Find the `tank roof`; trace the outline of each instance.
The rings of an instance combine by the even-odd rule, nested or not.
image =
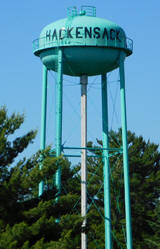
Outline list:
[[[68,46],[91,46],[112,47],[122,49],[124,49],[129,56],[132,53],[133,43],[131,39],[127,38],[125,33],[123,29],[118,25],[111,21],[104,19],[96,17],[95,14],[90,15],[84,12],[85,11],[83,8],[78,16],[77,11],[73,14],[73,11],[70,11],[68,17],[64,19],[59,20],[48,25],[43,28],[41,32],[40,37],[33,42],[33,52],[37,55],[44,49],[48,49],[53,47]]]
[[[100,73],[109,72],[118,66],[119,57],[121,51],[124,51],[127,57],[132,54],[133,46],[133,41],[127,37],[124,30],[120,26],[113,22],[102,18],[96,17],[96,11],[95,7],[87,6],[82,6],[79,12],[75,7],[68,8],[67,14],[67,18],[62,19],[51,23],[43,28],[40,34],[40,37],[33,42],[33,51],[35,55],[40,57],[42,61],[47,67],[47,68],[55,71],[56,69],[57,51],[61,48],[63,49],[64,61],[64,73],[68,75],[80,75],[85,73],[87,75],[96,75]]]

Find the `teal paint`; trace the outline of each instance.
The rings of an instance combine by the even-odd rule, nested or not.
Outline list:
[[[127,132],[127,126],[126,109],[126,105],[125,86],[125,76],[124,67],[125,53],[123,52],[121,52],[119,69],[120,75],[120,85],[121,105],[121,112],[122,128],[122,132],[123,152],[123,158],[124,176],[125,196],[125,203],[126,221],[126,225],[127,245],[127,249],[132,249],[132,235],[131,220],[131,216],[130,197],[130,190],[129,171],[128,152]]]
[[[103,156],[104,156],[103,160],[104,166],[103,165],[104,177],[104,205],[105,225],[105,249],[111,249],[112,247],[111,228],[111,217],[110,198],[110,168],[109,157],[109,153],[107,149],[109,148],[108,126],[108,106],[107,87],[107,79],[106,75],[102,75],[102,126],[103,134],[102,132],[103,138],[103,148],[106,150],[103,150]]]
[[[67,157],[75,157],[75,158],[77,157],[81,157],[81,155],[75,155],[71,154],[73,155],[65,154],[62,156]],[[88,155],[87,154],[87,158],[103,158],[103,156],[99,156],[99,155],[96,156],[92,155],[94,156]]]
[[[126,56],[132,55],[133,45],[133,41],[127,38],[125,32],[121,27],[114,23],[104,19],[95,17],[95,10],[87,12],[86,9],[81,8],[80,15],[74,6],[67,18],[54,22],[46,26],[42,31],[39,38],[33,42],[33,51],[35,55],[39,57],[44,65],[44,72],[48,70],[52,70],[57,72],[57,90],[56,95],[57,99],[56,114],[56,156],[60,156],[63,149],[65,149],[62,145],[62,73],[73,76],[80,76],[84,75],[88,76],[97,75],[102,75],[102,98],[103,120],[103,144],[104,174],[104,178],[105,220],[105,248],[109,249],[112,247],[111,238],[110,201],[110,187],[109,183],[110,179],[109,157],[116,154],[121,153],[121,148],[117,149],[109,149],[108,134],[107,87],[104,87],[107,83],[105,74],[119,67],[120,65],[121,104],[122,112],[123,157],[124,164],[125,198],[126,220],[127,244],[127,249],[132,249],[131,213],[130,212],[129,179],[127,140],[126,108],[125,97],[124,64],[125,55]],[[58,166],[55,182],[58,190],[58,195],[56,199],[58,201],[61,191],[61,167]],[[43,116],[43,128],[41,128],[42,149],[45,147],[46,117]],[[43,180],[39,185],[39,197],[43,192]],[[64,155],[70,157],[78,157],[81,155]],[[89,150],[86,146],[81,146],[84,147],[78,149]],[[44,74],[43,81],[47,80],[47,75]],[[62,49],[64,59],[62,62]],[[42,168],[43,164],[42,162],[39,167]]]
[[[118,62],[119,58],[119,52],[121,51],[111,48],[107,48],[90,46],[84,46],[78,47],[74,46],[72,47],[66,47],[63,49],[64,53],[65,60],[64,67],[64,71],[63,69],[64,74],[74,76],[82,76],[84,72],[84,74],[90,76],[95,75],[104,74],[107,72],[111,71],[119,66]],[[56,57],[55,55],[56,51],[55,52],[56,48],[51,50],[43,50],[40,55],[40,57],[42,61],[42,63],[46,65],[48,69],[55,71],[56,71],[56,65],[55,61]]]
[[[62,106],[63,88],[63,66],[62,53],[62,49],[59,49],[58,52],[58,66],[56,88],[57,94],[56,92],[57,97],[56,110],[56,155],[57,157],[61,155],[62,145]],[[55,182],[58,191],[57,196],[58,194],[57,201],[59,198],[59,196],[61,192],[61,166],[58,165],[58,170],[57,168]]]
[[[33,41],[33,51],[36,56],[39,56],[42,61],[42,63],[46,65],[48,69],[56,71],[56,65],[55,61],[57,48],[63,48],[63,52],[65,59],[65,61],[63,69],[63,73],[68,75],[75,76],[80,76],[85,75],[90,76],[95,75],[104,74],[115,69],[119,67],[118,60],[119,60],[120,50],[124,50],[127,56],[132,55],[133,44],[132,40],[126,37],[124,30],[119,26],[111,21],[100,18],[94,16],[87,16],[83,10],[83,16],[82,13],[71,16],[67,18],[59,20],[48,25],[43,29],[41,33],[39,38]]]
[[[90,147],[62,147],[63,150],[78,150],[85,149],[89,151],[95,150],[100,151],[104,150],[113,151],[120,151],[121,153],[122,149],[123,148],[107,148],[93,147],[94,148]]]
[[[44,150],[46,145],[46,123],[47,107],[47,69],[45,65],[43,65],[43,77],[42,94],[42,108],[41,113],[41,135],[40,150]],[[39,195],[40,197],[43,193],[44,187],[44,181],[41,181],[39,184]],[[43,157],[41,154],[40,160],[41,158],[41,162],[39,168],[42,169],[43,165]]]
[[[37,56],[41,52],[40,50],[44,49],[53,48],[59,46],[65,47],[68,46],[86,46],[111,47],[125,49],[129,53],[130,53],[127,48],[126,40],[126,36],[124,30],[118,25],[111,21],[104,19],[96,17],[83,15],[77,15],[77,16],[65,18],[52,23],[46,26],[41,32],[40,37],[33,42],[33,46],[34,52]]]

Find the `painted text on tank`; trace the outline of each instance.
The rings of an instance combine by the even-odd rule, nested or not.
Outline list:
[[[85,27],[77,26],[79,27],[63,28],[62,28],[58,30],[55,28],[54,30],[50,30],[52,29],[46,31],[46,39],[51,40],[66,39],[64,38],[71,39],[84,39],[82,38],[89,39],[87,38],[91,39],[95,38],[96,39],[103,39],[112,40],[110,41],[116,40],[121,43],[123,35],[120,30],[116,29],[103,28],[103,29],[99,27]]]

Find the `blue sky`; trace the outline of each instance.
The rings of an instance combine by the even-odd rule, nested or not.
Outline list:
[[[147,1],[130,1],[124,0],[120,1],[88,0],[82,1],[60,0],[55,2],[50,0],[43,1],[41,0],[28,1],[20,0],[11,1],[7,0],[0,3],[0,43],[1,47],[0,80],[1,87],[0,96],[0,105],[6,105],[8,109],[9,113],[15,112],[24,113],[26,118],[21,130],[17,135],[22,134],[31,129],[38,129],[38,134],[35,143],[24,154],[28,155],[33,153],[39,149],[40,136],[41,103],[42,67],[39,58],[35,57],[32,52],[32,40],[38,37],[43,27],[52,22],[65,17],[67,8],[71,6],[92,5],[96,7],[97,11],[97,16],[110,20],[120,25],[125,31],[128,37],[132,38],[134,42],[134,50],[133,55],[126,59],[125,69],[126,75],[127,111],[128,129],[135,132],[138,135],[143,135],[146,140],[150,140],[158,144],[160,140],[160,120],[159,109],[160,78],[159,74],[160,62],[160,31],[159,27],[160,23],[160,0]],[[80,88],[78,84],[79,80],[71,77],[64,80],[64,106],[63,141],[70,145],[79,145],[80,129]],[[100,78],[91,78],[88,88],[88,140],[95,140],[95,138],[101,138],[101,111],[100,88]],[[114,129],[120,126],[120,110],[118,76],[117,71],[109,75],[109,86],[110,126]],[[55,122],[54,118],[55,110],[55,98],[54,94],[55,88],[54,77],[54,73],[50,73],[48,87],[48,108],[47,131],[47,144],[54,144],[55,138]]]

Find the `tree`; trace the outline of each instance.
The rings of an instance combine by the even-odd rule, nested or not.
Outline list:
[[[69,161],[61,157],[56,158],[49,147],[44,151],[39,151],[29,159],[25,158],[17,162],[17,157],[34,139],[37,131],[31,131],[20,137],[11,140],[11,136],[20,127],[24,120],[24,116],[14,114],[9,117],[5,108],[1,108],[0,111],[0,249],[80,249],[80,238],[82,219],[80,216],[80,165],[72,166]],[[131,197],[132,213],[133,235],[133,242],[134,248],[157,249],[160,247],[160,195],[160,154],[158,150],[158,146],[149,141],[145,142],[141,136],[137,137],[134,133],[128,132],[129,161],[130,165]],[[97,158],[88,158],[87,164],[88,168],[88,199],[87,226],[86,231],[88,235],[88,249],[104,248],[104,217],[103,208],[104,204],[103,197],[103,168],[101,154],[100,150],[95,151],[91,150],[93,155],[98,155]],[[124,199],[123,172],[122,154],[110,157],[111,169],[111,193],[112,209],[113,249],[126,248],[125,237],[125,222]],[[62,188],[60,200],[56,202],[57,191],[53,183],[53,177],[59,164],[62,168]],[[121,129],[117,132],[110,131],[110,147],[120,147],[122,143],[121,138]],[[42,196],[38,198],[38,183],[43,179],[45,183],[45,190]],[[43,158],[43,168],[39,171],[40,158]],[[102,142],[97,140],[98,146],[101,147]],[[88,146],[92,148],[95,146],[90,142]],[[60,218],[59,222],[56,221]]]
[[[62,178],[73,178],[73,173],[70,169],[70,163],[60,157],[58,158],[49,156],[50,152],[50,148],[47,148],[44,152],[38,152],[30,158],[15,162],[18,155],[23,152],[26,147],[33,142],[37,131],[31,131],[26,134],[11,141],[10,135],[14,134],[17,129],[19,129],[24,120],[24,116],[14,114],[8,117],[6,108],[1,108],[0,111],[0,248],[16,249],[21,248],[25,249],[30,248],[34,249],[43,248],[67,248],[66,245],[69,241],[72,244],[79,243],[75,235],[76,231],[80,230],[82,218],[78,215],[71,215],[70,210],[72,203],[78,196],[74,194],[70,193],[61,197],[59,203],[56,203],[55,199],[57,191],[52,182],[54,173],[57,169],[58,165],[61,165],[64,173]],[[43,195],[39,199],[37,196],[38,184],[42,179],[45,180],[45,190]],[[40,153],[43,155],[43,169],[39,171],[40,157]],[[56,222],[57,218],[61,216],[61,219],[59,223]],[[77,248],[73,246],[72,248]]]
[[[160,221],[159,217],[160,199],[160,153],[156,144],[144,140],[142,136],[137,137],[134,133],[128,132],[129,163],[130,167],[131,204],[132,216],[133,244],[133,248],[142,248],[149,249],[153,248],[158,249],[160,244]],[[124,198],[123,167],[122,153],[118,156],[114,156],[110,158],[111,168],[111,205],[113,237],[113,248],[126,248],[125,233],[125,221]],[[102,249],[104,246],[103,241],[104,227],[100,221],[100,216],[97,218],[99,212],[103,215],[103,189],[100,189],[103,183],[102,181],[103,177],[102,159],[89,159],[89,163],[88,167],[89,171],[89,179],[93,178],[88,185],[88,190],[90,195],[94,196],[94,213],[92,208],[88,215],[89,217],[91,214],[90,225],[90,230],[94,234],[95,240],[97,237],[97,242],[100,242]],[[110,147],[113,148],[120,147],[122,143],[121,138],[121,129],[117,132],[110,131]],[[102,142],[98,140],[98,144],[101,146]],[[93,248],[93,240],[91,246],[88,248]],[[97,151],[96,154],[100,155],[101,153]],[[94,172],[97,174],[93,177]]]

